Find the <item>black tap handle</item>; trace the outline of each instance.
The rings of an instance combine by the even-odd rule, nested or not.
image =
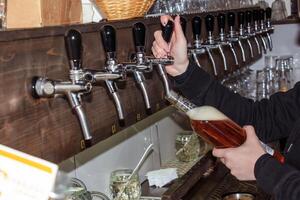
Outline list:
[[[168,43],[170,42],[172,36],[174,25],[174,23],[173,22],[169,20],[167,24],[164,26],[162,26],[162,36],[164,40]]]
[[[180,22],[184,35],[186,35],[186,26],[187,22],[185,18],[184,17],[180,17]]]
[[[71,68],[77,70],[81,68],[82,58],[82,39],[81,34],[79,31],[72,29],[68,31],[67,32],[64,38],[65,42],[65,46],[68,58],[72,63],[71,64]]]
[[[266,14],[265,16],[266,13],[264,9],[260,9],[259,11],[260,15],[260,20],[264,21],[265,19]]]
[[[111,26],[110,25],[106,25],[101,28],[101,36],[103,45],[106,52],[109,53],[116,52],[116,33],[115,29]]]
[[[260,20],[260,15],[259,10],[254,10],[253,13],[253,20],[256,21]]]
[[[228,26],[230,27],[234,27],[235,25],[235,13],[231,12],[230,11],[227,15],[228,19]]]
[[[272,13],[272,9],[269,7],[267,8],[266,9],[266,19],[270,20],[271,18]]]
[[[214,16],[209,14],[209,16],[208,14],[205,18],[205,23],[207,32],[213,32],[214,28]]]
[[[226,17],[227,16],[223,13],[221,13],[217,16],[218,26],[219,30],[223,29],[224,31],[225,27],[225,25],[226,21],[225,23]]]
[[[246,17],[245,15],[246,22],[247,24],[251,24],[252,20],[252,12],[250,11],[246,11]]]
[[[200,39],[201,33],[202,20],[201,19],[199,16],[195,16],[192,20],[192,28],[194,39]]]
[[[134,24],[132,29],[134,42],[136,49],[137,52],[142,52],[144,51],[145,43],[145,33],[146,29],[144,24],[140,22]]]
[[[239,12],[238,13],[238,23],[239,25],[243,25],[244,27],[245,19],[245,13],[241,11]]]

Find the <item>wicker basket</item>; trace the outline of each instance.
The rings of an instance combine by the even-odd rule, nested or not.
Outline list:
[[[97,5],[106,15],[108,20],[117,20],[134,18],[139,17],[143,17],[150,8],[155,0],[94,0],[94,1]]]

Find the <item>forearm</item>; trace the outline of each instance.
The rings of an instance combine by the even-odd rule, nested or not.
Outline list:
[[[255,175],[257,182],[258,186],[268,193],[273,194],[276,200],[285,200],[287,199],[292,200],[296,200],[300,199],[300,172],[296,169],[287,164],[280,164],[279,162],[269,155],[265,154],[265,155],[261,156],[256,163],[255,168]]]

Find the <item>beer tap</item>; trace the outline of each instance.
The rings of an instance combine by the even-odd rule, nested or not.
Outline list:
[[[223,62],[225,71],[227,71],[228,70],[227,63],[223,50],[221,46],[221,44],[217,44],[214,39],[213,35],[214,27],[214,16],[209,14],[205,18],[205,22],[207,34],[208,35],[207,40],[201,45],[205,47],[212,62],[213,64],[214,62],[214,60],[211,54],[210,49],[218,49],[222,57]],[[217,73],[215,68],[214,66],[215,76]]]
[[[241,51],[242,57],[242,61],[244,62],[246,61],[244,48],[241,42],[241,39],[245,39],[236,34],[235,25],[235,13],[231,12],[230,11],[227,15],[227,20],[229,29],[229,33],[227,37],[229,41],[233,42],[237,42],[239,47]]]
[[[254,31],[255,35],[257,35],[260,39],[263,45],[264,54],[265,53],[267,53],[267,47],[266,42],[263,37],[262,33],[263,33],[261,29],[260,28],[260,24],[259,24],[261,16],[260,15],[260,11],[258,10],[254,10],[253,13],[254,27]]]
[[[103,45],[106,52],[106,63],[105,70],[107,73],[114,74],[122,75],[122,76],[126,73],[125,69],[122,65],[117,63],[116,56],[116,33],[115,29],[111,26],[110,25],[106,25],[101,28],[101,36]],[[119,119],[120,124],[122,127],[125,123],[123,108],[118,93],[118,88],[116,84],[115,80],[105,80],[105,83],[115,103]]]
[[[227,45],[229,46],[234,58],[236,66],[237,65],[239,65],[236,53],[232,43],[234,42],[229,40],[228,40],[225,33],[225,21],[226,15],[222,13],[220,13],[217,17],[219,32],[219,39],[218,43],[222,45]]]
[[[267,48],[271,51],[269,39],[267,35],[267,31],[268,32],[266,28],[266,13],[264,9],[259,9],[259,16],[260,20],[259,18],[260,31],[262,32],[262,36],[265,41]]]
[[[255,33],[252,30],[252,25],[251,27],[252,20],[252,16],[253,16],[251,11],[246,11],[246,30],[247,28],[246,33],[246,35],[249,37],[253,37],[257,47],[258,54],[261,54],[260,44],[259,43]],[[249,42],[250,44],[250,41]]]
[[[248,36],[245,35],[245,29],[244,31],[245,21],[245,13],[241,11],[239,12],[238,13],[238,17],[239,33],[238,35],[239,39],[238,44],[239,44],[242,54],[242,58],[244,63],[246,61],[245,52],[241,42],[241,40],[246,40],[250,50],[251,59],[252,58],[254,57],[253,53],[253,49],[250,41]]]
[[[92,88],[92,84],[83,77],[84,71],[82,67],[82,60],[81,58],[82,54],[82,50],[81,37],[80,33],[74,30],[70,30],[67,34],[64,39],[65,39],[65,45],[70,67],[69,74],[69,80],[65,81],[55,80],[50,79],[46,77],[33,77],[32,82],[32,93],[33,97],[38,98],[51,98],[56,97],[63,96],[67,97],[71,107],[77,116],[79,120],[81,127],[84,139],[86,142],[91,140],[92,136],[90,132],[86,116],[83,110],[82,105],[82,101],[81,96],[90,92]]]
[[[272,51],[273,47],[273,44],[272,39],[270,34],[274,31],[274,27],[272,26],[271,21],[272,10],[269,6],[267,9],[266,7],[266,23],[267,35],[269,42],[269,44]]]
[[[135,47],[136,52],[134,58],[131,63],[123,63],[124,67],[125,67],[126,71],[132,73],[137,84],[138,84],[143,96],[147,113],[147,114],[151,114],[151,107],[148,94],[146,89],[144,72],[145,73],[153,71],[152,70],[152,65],[147,59],[145,56],[145,35],[146,29],[144,24],[140,22],[134,24],[132,30]]]
[[[201,27],[202,21],[200,17],[199,16],[195,16],[192,20],[192,25],[193,39],[194,39],[193,43],[193,47],[188,49],[189,52],[192,56],[194,60],[199,67],[201,67],[201,66],[198,60],[197,56],[198,54],[202,54],[206,52],[205,48],[202,47],[201,44],[202,43],[201,38]],[[214,61],[212,61],[213,65],[214,70],[215,68],[215,64]],[[216,70],[213,71],[217,72],[216,71]]]

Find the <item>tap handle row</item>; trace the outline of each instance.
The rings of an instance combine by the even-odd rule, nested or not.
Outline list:
[[[164,40],[168,43],[170,42],[172,36],[174,25],[174,23],[173,22],[169,20],[166,25],[161,27],[162,31],[162,36]]]
[[[80,70],[82,67],[82,52],[83,48],[82,47],[82,40],[80,32],[76,31],[78,30],[70,29],[66,34],[64,38],[67,55],[70,62],[70,68],[74,70]]]
[[[135,23],[132,29],[133,36],[134,40],[135,48],[136,48],[136,52],[144,52],[145,48],[145,35],[146,29],[144,24],[140,22],[136,23]]]
[[[224,30],[225,29],[225,25],[226,15],[224,13],[220,13],[217,17],[219,31]]]
[[[186,28],[187,22],[185,18],[184,17],[180,17],[180,22],[184,35],[186,35]]]
[[[214,28],[214,16],[209,14],[209,16],[208,14],[205,18],[205,23],[207,32],[213,32]]]
[[[110,25],[106,25],[102,27],[101,31],[101,35],[103,46],[107,54],[108,53],[112,53],[116,52],[116,33],[115,29],[111,26]]]
[[[231,12],[230,11],[227,15],[228,21],[228,26],[230,27],[234,27],[235,25],[235,13]]]
[[[252,23],[252,12],[250,11],[246,11],[246,16],[245,17],[246,23],[247,25]]]
[[[241,25],[244,26],[245,22],[245,13],[241,11],[239,12],[238,13],[238,23],[240,27]]]
[[[192,27],[193,35],[195,40],[199,40],[201,36],[201,27],[202,21],[200,17],[199,16],[195,16],[192,20]]]
[[[266,9],[266,19],[269,20],[271,19],[272,11],[273,10],[269,7],[267,8]]]

